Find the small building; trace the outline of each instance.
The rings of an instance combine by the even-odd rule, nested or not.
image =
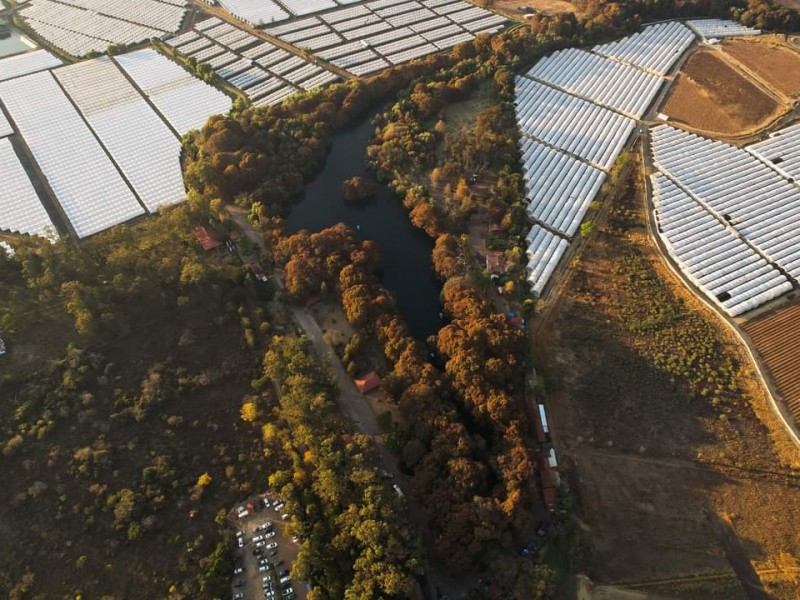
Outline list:
[[[220,247],[222,243],[218,238],[215,231],[209,227],[203,225],[199,225],[193,229],[192,233],[198,242],[205,251],[213,250]]]
[[[381,382],[379,375],[374,370],[364,376],[353,381],[362,396],[368,393],[379,386]]]
[[[488,250],[486,256],[486,269],[489,274],[502,274],[506,272],[505,258],[505,254],[503,251],[493,250]]]

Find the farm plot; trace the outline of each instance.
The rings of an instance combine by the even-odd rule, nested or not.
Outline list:
[[[319,17],[310,17],[269,28],[264,31],[286,42],[315,53],[319,57],[358,76],[373,73],[389,66],[400,64],[437,52],[449,49],[458,44],[473,39],[478,33],[492,33],[501,29],[508,21],[505,17],[460,0],[424,4],[414,1],[383,2],[379,0],[327,12]]]
[[[24,21],[40,36],[54,46],[71,55],[81,57],[91,52],[104,52],[112,45],[130,45],[179,30],[186,12],[186,6],[155,0],[139,0],[135,3],[121,2],[114,0],[66,0],[59,2],[48,0],[32,0],[18,11]]]
[[[710,50],[699,50],[690,57],[680,74],[661,110],[673,120],[695,130],[709,134],[726,135],[741,135],[765,126],[781,112],[781,105]]]
[[[301,56],[297,55],[215,18],[211,18],[198,23],[193,30],[165,40],[166,44],[174,49],[176,53],[201,63],[209,64],[218,76],[243,93],[256,106],[274,105],[300,90],[309,90],[338,80],[339,76]]]
[[[738,342],[703,309],[695,298],[672,277],[647,237],[640,201],[632,192],[613,206],[608,227],[602,224],[584,252],[561,300],[536,337],[536,358],[548,381],[547,409],[551,428],[558,432],[560,462],[570,471],[580,499],[581,537],[586,544],[576,567],[596,582],[641,591],[643,596],[697,600],[731,600],[748,598],[726,553],[725,543],[713,525],[716,516],[733,515],[734,533],[744,548],[743,563],[751,562],[771,598],[796,600],[800,584],[779,569],[783,556],[800,556],[796,524],[800,514],[800,494],[795,476],[784,465],[798,459],[781,428],[772,422],[768,403]],[[719,378],[726,382],[718,392],[702,393]],[[606,594],[608,598],[629,597],[623,592]]]
[[[786,308],[780,309],[766,316],[745,323],[742,327],[751,339],[767,368],[783,401],[799,426],[800,422],[800,304],[796,303]]]
[[[747,38],[741,39],[726,40],[723,44],[723,51],[731,56],[768,83],[771,87],[788,96],[795,96],[800,95],[800,53],[786,45],[773,41],[775,38]]]

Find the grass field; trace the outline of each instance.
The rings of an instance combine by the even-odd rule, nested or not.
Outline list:
[[[588,246],[558,306],[537,337],[536,355],[547,379],[551,427],[562,466],[566,465],[578,493],[584,543],[579,566],[592,580],[670,598],[711,599],[747,598],[741,580],[750,581],[774,598],[795,599],[800,593],[796,567],[800,556],[800,535],[795,525],[800,517],[800,479],[786,464],[798,465],[798,458],[769,411],[767,401],[735,339],[677,281],[649,242],[639,206],[632,194],[613,209],[608,226],[601,227]]]
[[[792,97],[800,95],[800,53],[783,43],[775,36],[765,36],[761,38],[746,39],[742,38],[728,40],[723,43],[723,50],[750,70],[772,87],[783,94]]]
[[[769,96],[742,74],[735,70],[713,51],[700,49],[691,56],[679,75],[661,111],[668,115],[673,120],[703,133],[725,135],[741,135],[766,125],[781,112],[782,108],[778,102]]]
[[[565,0],[494,0],[490,7],[494,10],[498,10],[518,19],[522,19],[524,14],[521,9],[530,8],[536,11],[551,15],[572,12],[578,12],[572,4]]]

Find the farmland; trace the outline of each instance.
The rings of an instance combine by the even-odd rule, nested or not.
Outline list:
[[[583,541],[577,567],[595,581],[680,598],[745,598],[745,592],[737,580],[757,578],[772,598],[797,598],[795,561],[800,545],[794,524],[800,516],[800,491],[789,467],[800,460],[777,423],[739,345],[675,279],[648,241],[639,203],[631,193],[612,209],[608,225],[601,226],[582,257],[561,301],[540,331],[536,351],[548,379],[551,428],[556,432],[562,462],[574,465]],[[765,504],[764,495],[779,501]]]
[[[695,130],[712,135],[738,136],[763,128],[781,113],[783,108],[775,98],[771,97],[743,74],[736,70],[714,51],[702,49],[696,52],[690,57],[677,79],[662,110],[674,121]]]
[[[800,53],[783,43],[775,36],[766,36],[758,38],[739,38],[726,41],[723,45],[723,51],[766,82],[770,87],[787,96],[795,96],[800,95]]]
[[[775,382],[779,393],[795,419],[800,423],[800,371],[797,367],[797,349],[800,345],[800,303],[772,313],[764,317],[746,323],[743,328],[750,337],[765,363]]]

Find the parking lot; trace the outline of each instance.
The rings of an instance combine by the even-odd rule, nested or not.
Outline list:
[[[234,508],[230,520],[233,530],[236,558],[232,584],[232,599],[237,600],[305,600],[307,591],[305,583],[291,578],[291,567],[300,548],[288,530],[290,517],[283,508],[279,499],[269,496],[257,496]]]

